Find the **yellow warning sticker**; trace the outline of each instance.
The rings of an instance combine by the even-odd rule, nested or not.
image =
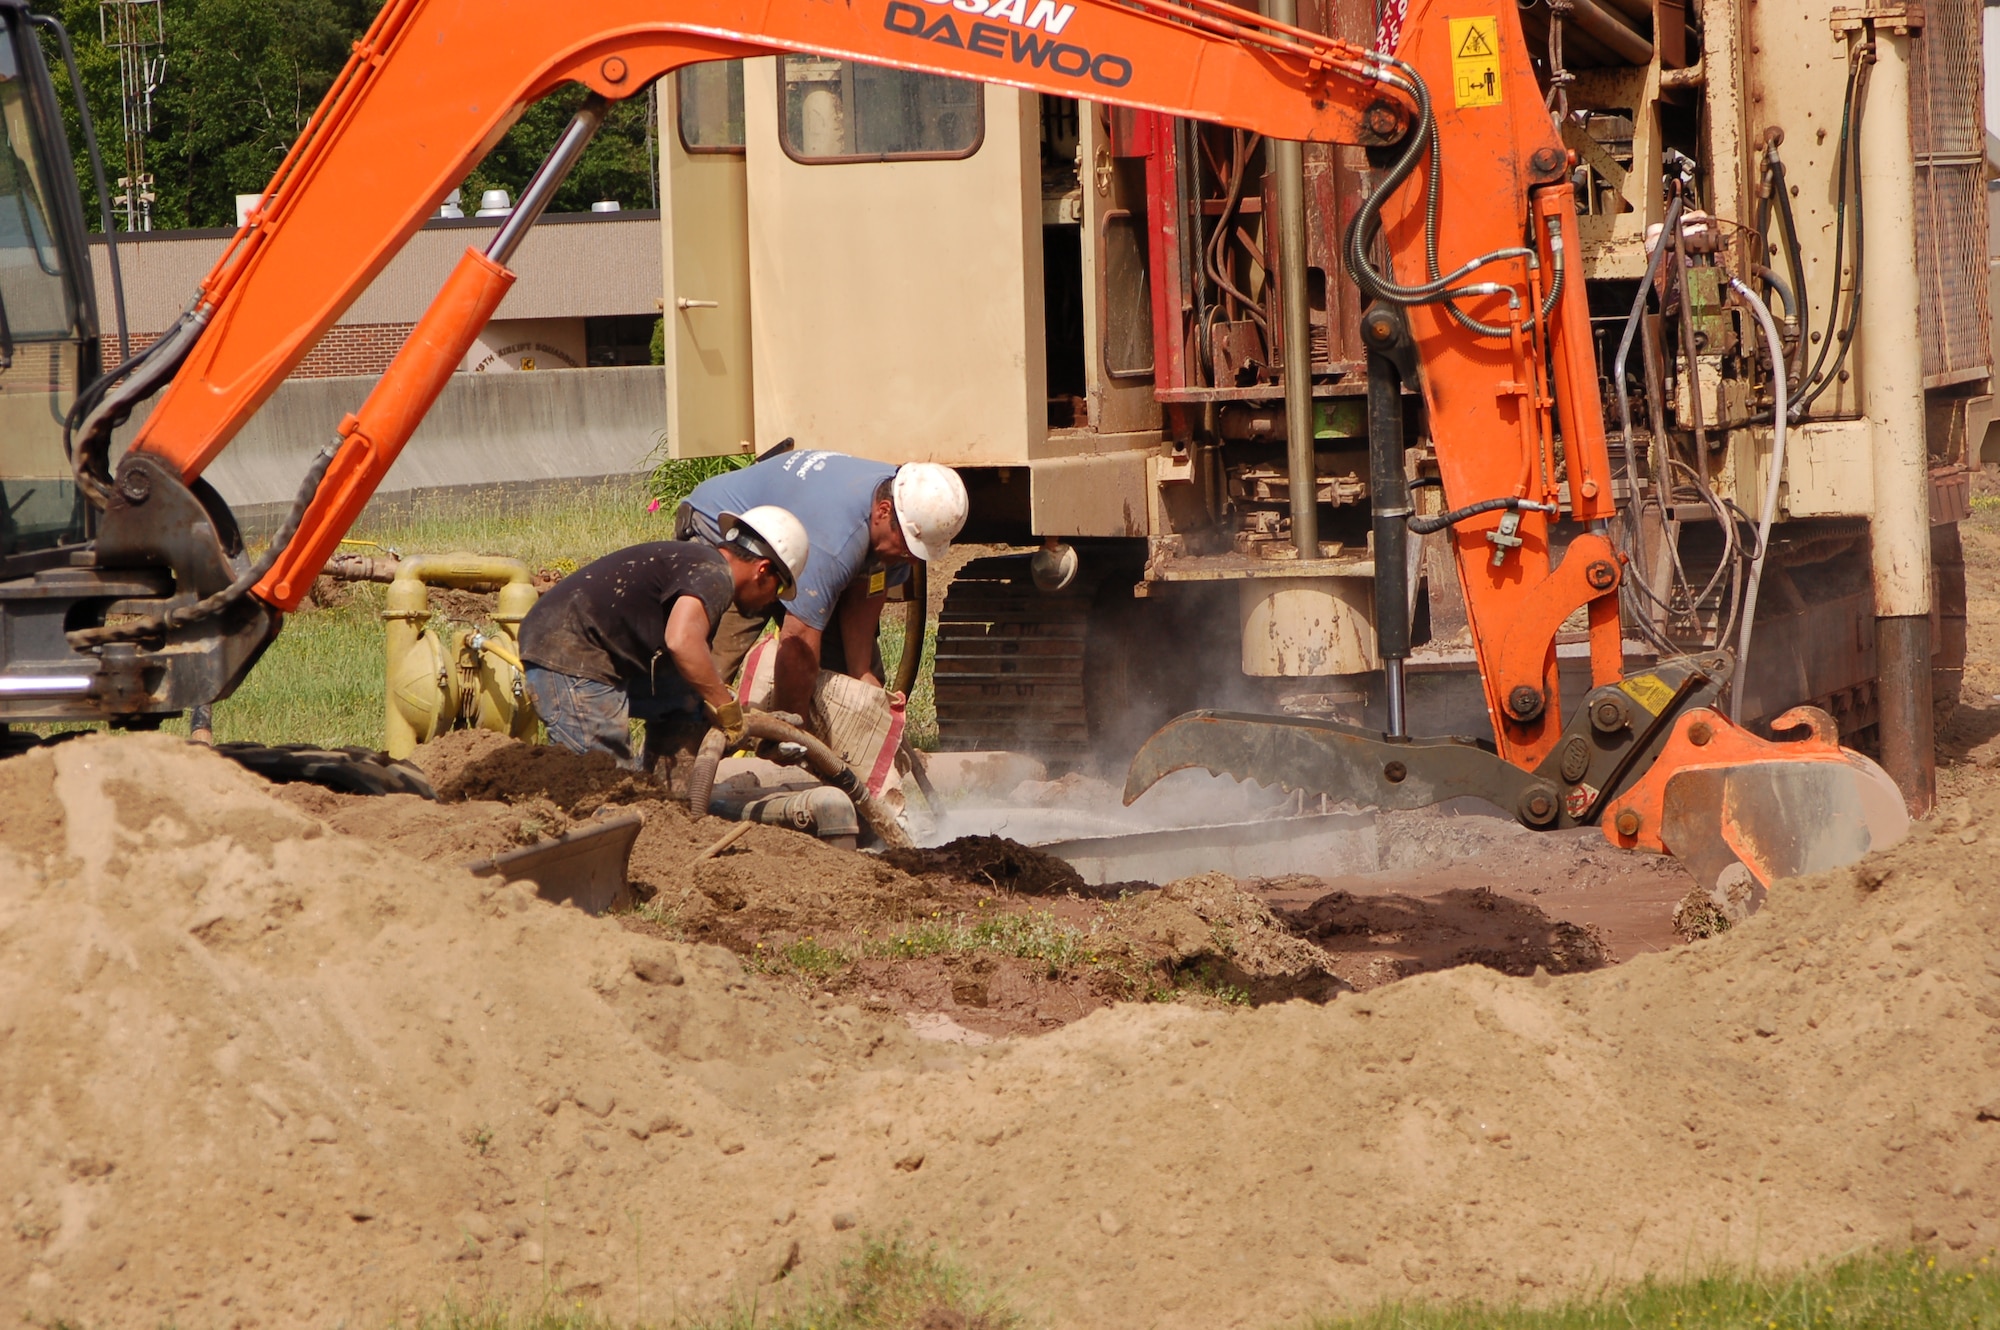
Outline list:
[[[1449,19],[1455,101],[1457,108],[1496,106],[1503,102],[1496,16]]]
[[[1676,691],[1656,676],[1642,675],[1621,681],[1619,688],[1650,714],[1657,716],[1671,703]]]
[[[869,574],[867,595],[872,596],[886,595],[887,579],[887,570],[877,570]]]

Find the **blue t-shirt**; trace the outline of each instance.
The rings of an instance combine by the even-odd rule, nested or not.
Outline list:
[[[868,572],[871,556],[869,524],[876,489],[898,471],[895,465],[822,450],[794,451],[705,481],[685,501],[696,512],[713,524],[724,512],[740,514],[763,504],[788,509],[804,526],[810,543],[807,567],[785,609],[815,631],[824,631],[832,621],[840,597],[851,583]],[[890,569],[882,585],[897,585],[909,576],[906,565]]]

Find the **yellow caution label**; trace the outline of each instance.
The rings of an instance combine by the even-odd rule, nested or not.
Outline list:
[[[872,597],[886,594],[887,580],[887,570],[879,570],[869,573],[867,594]]]
[[[1486,16],[1449,20],[1455,104],[1459,108],[1498,106],[1503,100],[1498,44],[1497,17]]]
[[[1676,691],[1656,676],[1642,675],[1623,680],[1618,687],[1650,714],[1657,716],[1670,704]]]

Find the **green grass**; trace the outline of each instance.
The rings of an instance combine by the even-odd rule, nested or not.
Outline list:
[[[791,942],[769,946],[761,942],[755,944],[753,952],[748,959],[751,967],[765,973],[780,974],[794,974],[816,980],[824,980],[847,968],[853,960],[845,951],[821,945],[814,937],[804,937]]]
[[[472,1311],[450,1307],[419,1320],[419,1330],[643,1330],[841,1330],[927,1330],[940,1325],[962,1326],[966,1330],[1016,1330],[1025,1324],[995,1293],[933,1247],[920,1247],[901,1240],[869,1240],[811,1293],[786,1310],[765,1311],[753,1300],[718,1316],[694,1320],[679,1318],[658,1322],[623,1322],[606,1319],[584,1304],[550,1305],[526,1311],[495,1307]]]
[[[1081,929],[1044,910],[1023,914],[992,914],[968,920],[964,914],[950,920],[935,917],[880,937],[863,936],[847,948],[827,946],[811,936],[778,944],[757,943],[751,958],[752,966],[766,973],[799,976],[819,982],[834,977],[861,959],[925,959],[937,957],[967,957],[979,952],[1036,962],[1051,979],[1089,969],[1107,969],[1123,974],[1123,956],[1109,951],[1095,929]]]
[[[1181,970],[1169,976],[1144,965],[1094,920],[1087,929],[1059,918],[1050,911],[931,918],[879,937],[864,935],[845,946],[829,946],[810,936],[788,943],[756,944],[749,963],[761,972],[825,983],[863,959],[912,960],[942,957],[964,959],[981,953],[1033,962],[1051,980],[1092,972],[1113,977],[1131,999],[1152,1002],[1198,1001],[1223,1006],[1250,1006],[1249,992],[1222,979],[1210,965]]]
[[[936,651],[937,627],[936,622],[927,622],[925,627],[924,660],[906,702],[906,733],[913,747],[933,751],[939,744],[933,669]],[[904,617],[907,612],[901,605],[893,605],[886,610],[878,640],[885,669],[885,682],[893,683],[902,655],[905,637]]]
[[[2000,1325],[2000,1279],[1988,1261],[1945,1260],[1920,1252],[1865,1255],[1787,1275],[1715,1274],[1678,1280],[1652,1280],[1547,1307],[1383,1303],[1360,1314],[1295,1322],[1303,1330],[1993,1330]],[[752,1300],[716,1316],[640,1322],[609,1319],[585,1304],[550,1297],[541,1307],[518,1309],[497,1305],[475,1310],[448,1306],[417,1321],[417,1330],[843,1330],[925,1330],[947,1324],[971,1330],[1018,1330],[1031,1323],[982,1280],[932,1246],[869,1239],[832,1274],[784,1310],[766,1310]]]
[[[355,583],[349,601],[326,609],[307,605],[287,619],[283,631],[235,694],[216,705],[214,719],[217,740],[379,747],[384,746],[384,636],[380,615],[385,587]],[[344,548],[347,552],[412,554],[462,551],[518,557],[531,568],[566,572],[625,545],[670,537],[672,503],[649,512],[649,493],[660,493],[658,471],[627,486],[593,486],[540,492],[530,505],[506,495],[445,496],[425,499],[363,519]],[[912,741],[921,747],[934,746],[936,733],[934,695],[927,666],[913,691],[907,718]],[[882,647],[892,673],[901,650],[903,628],[899,610],[885,619]],[[169,732],[187,733],[185,718],[167,722]]]
[[[304,607],[288,619],[281,634],[234,695],[217,704],[214,714],[217,740],[382,747],[384,741],[384,641],[381,615],[384,587],[360,583],[347,603],[327,608]],[[351,552],[442,553],[458,551],[518,557],[532,569],[554,568],[565,572],[622,546],[670,536],[670,519],[647,511],[645,489],[636,481],[628,487],[600,486],[542,491],[529,506],[510,496],[490,494],[428,498],[362,520],[344,549]],[[186,733],[184,719],[168,723],[169,730]]]
[[[1900,1254],[1859,1256],[1830,1265],[1782,1276],[1721,1273],[1675,1281],[1654,1280],[1542,1309],[1474,1305],[1436,1306],[1388,1304],[1359,1315],[1322,1318],[1307,1322],[1311,1330],[2000,1330],[2000,1278],[1987,1256],[1965,1263],[1918,1251]]]
[[[504,492],[429,497],[364,518],[350,534],[349,552],[370,552],[359,542],[370,542],[406,553],[438,553],[460,550],[517,557],[535,569],[581,564],[629,544],[671,538],[671,516],[648,511],[644,484],[637,479],[628,484],[554,486],[536,492],[530,501]]]
[[[688,458],[674,458],[667,455],[664,437],[647,460],[652,466],[646,481],[647,498],[668,518],[694,488],[707,479],[752,465],[754,458],[749,454],[733,454]]]
[[[1101,938],[1045,911],[1034,911],[1024,914],[994,914],[969,921],[962,915],[950,922],[935,918],[868,944],[865,953],[876,958],[909,959],[985,952],[1037,962],[1050,978],[1109,963]]]

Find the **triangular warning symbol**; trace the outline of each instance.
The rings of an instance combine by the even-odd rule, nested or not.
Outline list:
[[[1457,58],[1466,58],[1494,55],[1493,48],[1479,26],[1473,26],[1468,30],[1465,38],[1456,54]]]

